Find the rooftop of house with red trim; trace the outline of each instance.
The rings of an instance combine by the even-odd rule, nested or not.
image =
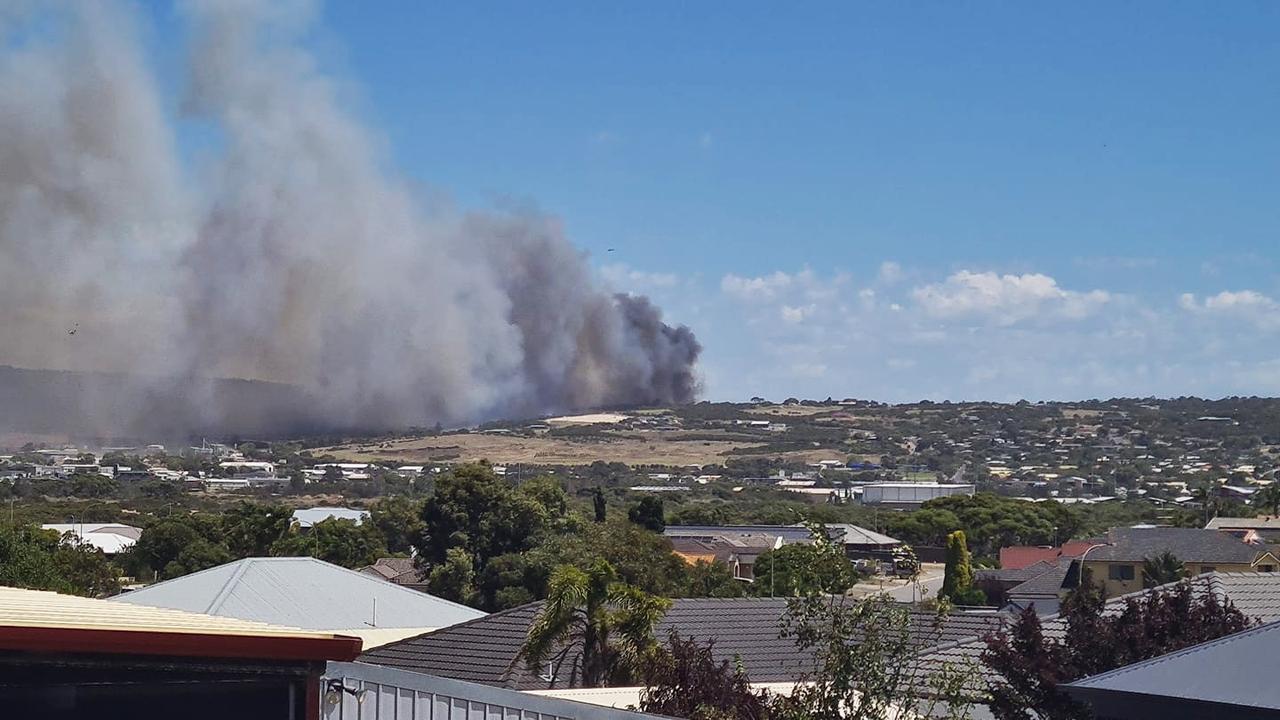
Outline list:
[[[176,610],[110,602],[43,591],[0,587],[0,650],[53,653],[78,653],[205,658],[228,658],[282,661],[350,661],[361,652],[362,642],[359,638]]]

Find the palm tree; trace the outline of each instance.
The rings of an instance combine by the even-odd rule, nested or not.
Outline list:
[[[1152,588],[1178,581],[1186,577],[1186,570],[1183,563],[1168,550],[1156,556],[1145,558],[1143,562],[1143,580],[1144,588]]]
[[[561,566],[552,575],[543,609],[530,628],[526,641],[511,665],[524,661],[529,670],[538,672],[545,663],[550,663],[550,682],[554,683],[564,663],[570,662],[569,686],[595,687],[630,683],[658,649],[653,630],[669,606],[669,600],[652,596],[634,587],[618,582],[613,566],[599,559],[587,571],[571,566]]]

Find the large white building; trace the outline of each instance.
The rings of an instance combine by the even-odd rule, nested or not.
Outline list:
[[[862,487],[862,503],[866,505],[874,505],[896,507],[917,507],[929,500],[955,495],[973,495],[976,489],[974,484],[944,484],[933,482],[915,483],[899,482],[869,484]]]

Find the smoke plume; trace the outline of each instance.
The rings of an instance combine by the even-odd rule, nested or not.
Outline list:
[[[570,245],[555,219],[532,211],[464,213],[420,193],[389,170],[377,137],[346,112],[339,85],[320,70],[302,41],[314,14],[308,3],[247,0],[198,0],[182,5],[191,32],[182,101],[168,103],[126,6],[89,1],[0,10],[0,365],[119,373],[85,386],[79,412],[136,432],[156,423],[194,430],[269,419],[315,427],[388,428],[597,407],[690,401],[698,391],[694,368],[701,347],[687,327],[671,328],[645,298],[611,294],[595,280],[582,254]],[[273,381],[298,389],[229,408],[215,377]],[[192,158],[181,157],[177,137],[184,127],[203,142],[184,141]],[[37,410],[10,406],[10,415]]]

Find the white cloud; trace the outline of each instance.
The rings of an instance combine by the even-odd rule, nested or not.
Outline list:
[[[797,281],[794,275],[778,271],[770,275],[750,278],[729,274],[724,276],[721,282],[721,288],[723,292],[736,298],[744,300],[771,300],[791,287]]]
[[[674,287],[679,281],[679,277],[673,273],[648,272],[634,269],[624,264],[612,264],[599,268],[600,275],[613,287],[626,290],[643,290]]]
[[[880,266],[877,275],[877,280],[883,284],[890,285],[898,282],[904,277],[904,271],[899,263],[892,261],[883,261]]]
[[[1237,291],[1224,291],[1206,297],[1202,300],[1192,293],[1184,293],[1179,298],[1179,306],[1186,311],[1203,316],[1241,319],[1255,324],[1262,329],[1280,328],[1280,302],[1260,292],[1248,289]]]
[[[795,324],[801,323],[807,318],[812,316],[817,310],[817,306],[813,304],[802,306],[783,305],[780,309],[780,313],[782,320],[788,323]]]
[[[945,281],[916,288],[911,294],[920,308],[930,316],[941,318],[968,316],[985,316],[1004,326],[1035,317],[1078,319],[1090,316],[1114,298],[1104,290],[1081,292],[1063,289],[1053,277],[1037,273],[1017,275],[986,272],[960,271],[948,277]]]

